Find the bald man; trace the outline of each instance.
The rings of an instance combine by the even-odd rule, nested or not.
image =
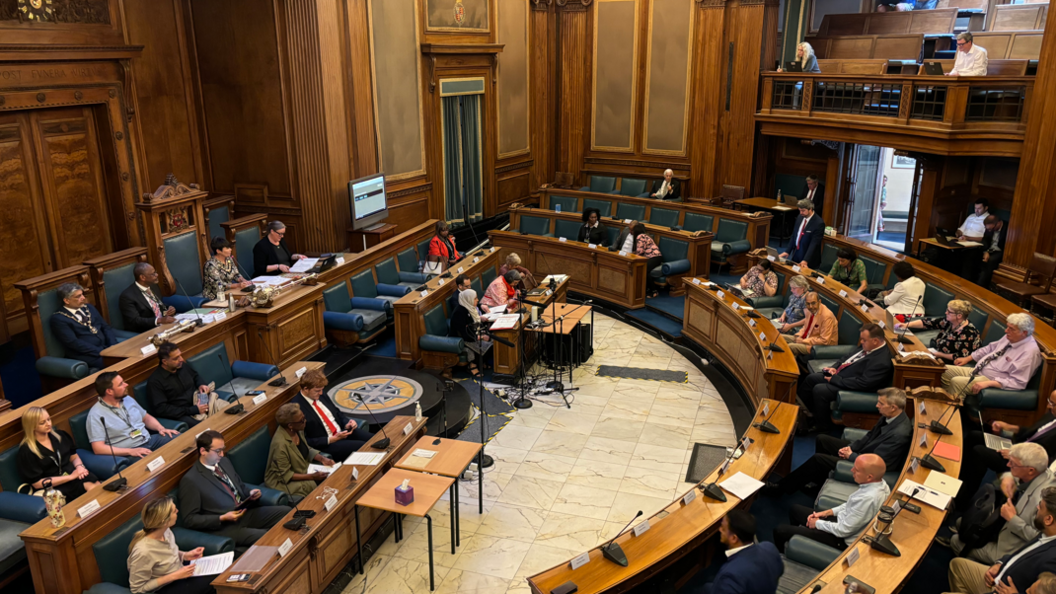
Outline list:
[[[791,524],[777,526],[773,533],[775,544],[779,551],[784,551],[785,544],[795,535],[799,534],[832,547],[842,550],[854,541],[863,530],[867,528],[890,493],[889,486],[882,480],[887,468],[882,458],[874,454],[862,454],[855,460],[851,475],[859,487],[843,505],[815,513],[811,508],[796,504],[791,507],[789,514]]]

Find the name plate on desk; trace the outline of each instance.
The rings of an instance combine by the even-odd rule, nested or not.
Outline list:
[[[214,321],[221,321],[225,319],[226,319],[226,312],[218,312],[214,314]]]
[[[101,509],[101,506],[96,499],[77,509],[79,510],[77,512],[79,518],[84,518],[98,510]]]
[[[358,468],[353,467],[352,473],[353,479],[353,480],[358,481],[359,475],[359,473]]]
[[[429,292],[428,290],[422,290],[420,294],[421,297],[424,298],[428,296]]]
[[[764,401],[764,405],[762,411],[762,416],[764,417],[768,417],[770,413],[769,403]]]
[[[776,261],[776,257],[767,255],[767,259],[771,262],[775,262]]]
[[[759,337],[761,341],[766,342],[766,335],[764,330],[762,333],[761,331]]]
[[[629,224],[633,221],[630,219],[625,219],[622,221],[626,224]]]
[[[479,262],[479,257],[474,257],[473,263],[475,264],[475,263]]]
[[[633,528],[632,531],[635,537],[637,537],[650,529],[650,525],[648,520],[644,520]]]
[[[560,237],[559,240],[559,242],[567,242],[567,238],[563,237]]]
[[[683,497],[682,501],[684,505],[687,505],[693,501],[697,497],[695,488],[688,491],[684,497]]]
[[[629,255],[629,254],[626,250],[622,250],[618,252],[618,255],[623,256],[625,257]]]
[[[732,304],[733,309],[736,311],[740,309],[740,305],[736,302]]]
[[[438,286],[443,286],[445,283],[444,279],[440,278],[442,279],[438,279]]]
[[[725,296],[725,293],[721,290],[717,292],[717,295],[720,300],[723,300]]]
[[[699,278],[694,278],[692,281],[694,285],[700,286],[701,282]]]
[[[848,294],[846,290],[841,290],[839,291],[839,295],[842,299],[843,298],[847,297]]]
[[[335,264],[339,266],[345,264],[345,260],[343,257],[339,257],[335,259]]]
[[[298,380],[299,379],[307,372],[307,367],[302,367],[296,371],[295,374]]]
[[[460,274],[464,272],[464,267],[460,267],[462,266],[458,267],[457,272]]]
[[[333,508],[337,506],[338,502],[336,495],[331,495],[329,499],[324,503],[324,507],[328,512],[333,510]]]
[[[258,405],[258,406],[267,400],[267,395],[265,394],[260,394],[262,395],[255,396],[252,401],[254,405]]]
[[[801,267],[797,265],[794,265],[792,268],[793,271],[797,273],[801,271]]]
[[[926,433],[922,433],[918,445],[919,447],[926,448],[927,446],[927,435]]]
[[[825,281],[824,277],[817,277],[816,280],[819,284],[823,285],[825,282]]]
[[[924,414],[926,414],[926,402],[922,399],[919,405],[919,413],[923,415]]]
[[[141,349],[141,353],[144,355],[149,355],[155,353],[157,349],[153,344],[149,344]]]
[[[919,458],[915,458],[912,462],[910,468],[910,473],[914,475],[919,468],[920,463],[920,459]]]
[[[869,309],[867,305],[862,305],[860,308],[863,313],[868,313],[869,311]]]
[[[597,248],[597,244],[589,243],[588,242],[588,247],[591,249],[595,249]]]
[[[754,319],[749,319],[749,326],[754,328],[756,325],[756,323]]]
[[[153,472],[165,464],[164,458],[160,456],[148,463],[147,467],[149,472]]]
[[[284,557],[292,548],[293,544],[291,539],[287,538],[283,543],[277,550],[280,557]]]
[[[405,427],[403,431],[404,435],[409,435],[413,429],[413,425],[409,422]]]
[[[575,570],[585,565],[590,562],[589,552],[586,552],[572,559],[570,563],[572,570]]]
[[[898,345],[898,350],[899,352],[903,352],[905,351],[905,347],[904,344],[900,343]]]
[[[845,558],[845,561],[848,567],[852,566],[859,560],[860,556],[859,550],[856,545],[848,554]]]
[[[886,325],[884,321],[878,321],[877,323],[882,329],[886,329]]]

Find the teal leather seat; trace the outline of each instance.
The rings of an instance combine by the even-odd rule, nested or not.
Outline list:
[[[243,274],[253,274],[255,270],[255,265],[253,249],[261,238],[259,225],[252,225],[252,226],[241,229],[235,233],[234,242],[236,260]]]
[[[886,264],[882,262],[860,255],[858,257],[863,263],[866,269],[867,285],[870,288],[878,288],[883,286],[883,278],[886,271]],[[854,290],[858,287],[852,287]],[[828,272],[829,268],[824,271]]]
[[[814,347],[814,358],[807,364],[811,371],[816,373],[827,367],[832,367],[837,360],[852,354],[859,349],[858,345],[862,324],[861,320],[849,310],[844,310],[838,320],[838,344]]]
[[[617,194],[630,197],[648,197],[646,190],[646,181],[642,179],[626,178],[622,178],[621,182],[621,186]]]
[[[482,297],[485,289],[482,283],[482,277],[477,276],[471,279],[470,283],[472,289],[477,293],[478,299]]]
[[[593,198],[584,198],[583,203],[583,207],[584,211],[589,208],[592,208],[598,210],[601,217],[611,217],[612,207],[612,202],[607,200],[601,200]]]
[[[427,276],[418,272],[405,272],[397,269],[396,258],[388,258],[377,263],[374,268],[377,277],[378,283],[393,286],[403,286],[411,289],[419,286],[428,280]]]
[[[551,195],[549,199],[550,210],[562,212],[580,212],[578,208],[578,198]]]
[[[835,470],[830,473],[830,478],[823,484],[815,503],[815,510],[819,511],[830,508],[845,502],[858,488],[851,474],[852,462],[848,460],[839,460]],[[862,429],[852,428],[845,428],[841,439],[852,442],[865,436],[867,431]],[[884,475],[884,480],[890,488],[894,488],[903,468],[887,469]],[[873,404],[875,410],[876,395],[874,395]]]
[[[290,505],[288,494],[283,491],[268,488],[264,485],[268,454],[270,449],[271,437],[268,426],[264,425],[244,440],[228,449],[226,454],[239,476],[249,489],[261,489],[261,505]]]
[[[662,257],[662,264],[647,272],[658,284],[669,285],[669,277],[680,277],[690,271],[691,264],[688,258],[689,243],[685,241],[666,237],[661,237],[658,244]]]
[[[720,218],[712,245],[711,256],[712,261],[719,264],[720,272],[722,264],[728,263],[730,258],[735,255],[748,252],[752,246],[747,239],[747,223],[724,218]]]
[[[679,211],[676,210],[653,207],[650,211],[649,222],[651,224],[667,227],[673,227],[678,225]]]
[[[443,352],[461,356],[464,349],[464,342],[461,338],[448,336],[448,325],[447,318],[442,303],[426,312],[423,318],[426,334],[419,338],[419,346],[422,350],[434,352]]]
[[[930,283],[926,283],[924,296],[922,302],[925,317],[937,317],[945,315],[946,307],[950,301],[954,299],[953,294],[937,286]]]
[[[696,213],[686,212],[684,220],[683,229],[690,232],[703,231],[711,232],[713,227],[714,219],[713,215],[707,215]]]
[[[480,278],[483,286],[485,292],[487,288],[492,283],[497,276],[497,269],[493,266],[482,269]],[[483,295],[483,290],[480,294]]]
[[[211,209],[206,215],[209,229],[209,240],[216,237],[225,237],[225,231],[221,224],[230,220],[230,209],[227,202],[222,206]]]
[[[89,408],[70,417],[69,422],[71,430],[70,434],[77,449],[77,454],[87,469],[102,480],[106,480],[121,470],[129,466],[131,462],[128,458],[120,457],[114,458],[108,455],[98,455],[93,453],[87,434],[86,425]]]
[[[835,315],[837,315],[839,311],[839,305],[834,299],[830,298],[827,294],[823,293],[819,293],[819,298],[822,304],[823,304]]]
[[[769,313],[763,313],[764,309],[768,312],[777,311],[779,316],[782,310],[785,299],[782,293],[785,280],[785,275],[778,272],[774,272],[777,279],[777,286],[775,294],[772,296],[759,295],[745,300],[755,308],[760,315],[764,315],[768,320],[770,317]]]
[[[980,408],[987,409],[1036,410],[1038,403],[1040,382],[1042,371],[1040,366],[1023,390],[1007,390],[996,388],[988,388],[980,391]],[[967,405],[969,409],[973,409],[972,405]]]
[[[50,320],[51,316],[63,306],[58,296],[57,287],[39,292],[37,296],[38,311],[40,316],[46,352],[36,360],[35,367],[38,373],[45,376],[76,380],[89,376],[89,368],[86,362],[66,357],[65,348],[52,332]]]
[[[131,338],[139,333],[126,330],[125,322],[120,309],[120,294],[135,282],[133,270],[137,262],[131,262],[125,265],[105,270],[102,276],[103,283],[106,288],[107,297],[106,312],[109,319],[109,323],[119,338]]]
[[[387,320],[386,313],[383,306],[379,309],[353,308],[352,301],[349,297],[346,283],[338,282],[324,289],[323,294],[325,311],[323,313],[324,329],[357,333],[357,340],[366,340],[384,328]]]
[[[550,230],[551,219],[547,218],[532,216],[520,216],[519,232],[547,237],[554,237]]]
[[[645,205],[618,203],[615,218],[626,220],[644,221],[645,217]]]
[[[432,238],[429,238],[417,244],[416,248],[420,265],[419,266],[419,270],[424,270],[424,262],[428,260],[429,246]]]
[[[189,362],[206,382],[215,382],[218,392],[221,396],[242,394],[279,374],[279,369],[275,365],[244,361],[229,362],[225,344],[220,342],[188,358]]]
[[[581,191],[587,191],[605,193],[615,193],[616,178],[611,176],[591,175],[589,185],[580,188]]]
[[[19,533],[27,529],[33,524],[47,517],[46,508],[43,498],[16,492],[22,482],[17,466],[17,458],[19,447],[16,445],[0,453],[0,522],[0,576],[4,576],[8,571],[24,562],[27,557],[23,541],[18,537]]]
[[[175,308],[177,312],[184,312],[199,307],[206,300],[200,296],[203,288],[202,273],[202,266],[200,258],[198,235],[194,232],[188,232],[167,238],[163,241],[166,263],[171,274],[178,281],[175,294],[171,296],[161,298],[164,303]]]
[[[618,248],[623,246],[617,246],[615,245],[618,240],[620,234],[623,228],[612,226],[606,226],[604,227],[606,234],[606,246]]]
[[[416,273],[420,273],[420,263],[413,247],[411,247],[399,252],[396,256],[400,272]],[[424,277],[429,276],[423,274]]]
[[[827,273],[836,261],[838,248],[834,244],[828,243],[823,243],[822,248],[822,253],[819,266],[819,270],[823,271]]]
[[[781,576],[778,585],[777,594],[794,594],[804,590],[814,583],[819,573],[828,567],[840,557],[842,551],[800,535],[795,535],[788,541],[784,555],[784,571]]]
[[[410,292],[410,288],[405,286],[380,284],[375,282],[372,270],[368,268],[352,276],[349,280],[353,297],[353,307],[359,307],[360,299],[364,302],[381,302],[375,305],[383,308],[388,318],[392,319],[392,304],[406,294]]]
[[[985,346],[1000,339],[1005,336],[1005,332],[1007,325],[1003,322],[996,319],[991,321],[990,326],[982,340],[982,346]]]
[[[989,314],[985,311],[973,305],[972,310],[969,315],[969,320],[980,333],[984,329],[989,318]]]
[[[576,241],[578,236],[578,232],[582,224],[577,221],[572,221],[560,219],[556,219],[554,226],[554,236],[560,238],[565,238],[572,241]]]

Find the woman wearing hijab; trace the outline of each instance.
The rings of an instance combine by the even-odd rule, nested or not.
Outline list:
[[[475,345],[478,340],[477,324],[481,321],[477,306],[478,302],[475,289],[467,289],[460,292],[458,300],[459,305],[452,310],[449,329],[449,336],[461,338],[467,344],[464,352],[470,360],[469,365],[470,372],[475,376],[480,376],[481,374],[474,361],[474,355],[470,353],[471,345]],[[484,335],[483,340],[488,340]]]

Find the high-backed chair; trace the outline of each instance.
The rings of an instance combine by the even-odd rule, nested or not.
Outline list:
[[[112,456],[94,454],[88,439],[86,426],[89,408],[69,418],[69,422],[73,439],[77,448],[77,454],[88,470],[104,481],[128,466],[131,462],[126,458],[117,456],[116,463]]]
[[[385,329],[387,318],[383,305],[379,305],[380,309],[354,308],[352,300],[349,296],[346,283],[339,282],[324,288],[323,295],[325,311],[323,313],[324,328],[328,340],[342,346],[368,341]]]
[[[619,219],[626,220],[645,221],[645,205],[620,203],[617,206],[615,217]]]
[[[555,211],[564,212],[579,212],[578,204],[579,200],[573,197],[551,195],[549,199],[550,209]]]
[[[550,230],[551,219],[540,217],[525,215],[520,217],[518,232],[546,237],[554,237]]]
[[[229,221],[233,217],[234,196],[229,195],[216,198],[212,198],[204,201],[202,206],[208,226],[208,239],[210,242],[213,237],[225,237],[225,232],[222,224]]]
[[[86,266],[65,268],[68,273],[54,282],[43,282],[44,277],[37,277],[14,283],[22,293],[33,346],[36,357],[35,368],[40,375],[67,380],[77,380],[88,376],[90,372],[89,366],[85,362],[67,357],[65,348],[52,331],[50,320],[53,314],[64,306],[57,292],[58,286],[64,282],[77,282],[85,287],[86,294],[90,294]]]
[[[630,197],[648,197],[648,193],[646,191],[646,180],[630,178],[621,178],[621,186],[617,194]]]
[[[611,225],[609,226],[604,226],[606,237],[605,245],[617,249],[623,246],[616,246],[616,243],[623,228]]]
[[[88,266],[92,281],[96,307],[114,330],[118,338],[125,339],[135,336],[139,333],[127,330],[120,309],[120,294],[135,282],[134,267],[141,262],[146,262],[146,248],[139,247],[125,250],[85,261],[84,265]]]
[[[720,273],[723,264],[728,264],[733,256],[748,252],[751,247],[750,243],[747,239],[748,226],[746,222],[723,218],[719,220],[714,240],[712,244],[711,255],[712,262],[718,263]]]
[[[240,395],[279,374],[279,370],[275,365],[238,360],[233,363],[229,362],[225,344],[221,342],[187,358],[188,361],[206,382],[215,382],[218,395],[230,400],[231,396]]]
[[[266,222],[267,216],[263,214],[240,218],[226,223],[224,225],[228,240],[232,243],[235,259],[243,275],[249,275],[251,279],[255,269],[255,263],[253,249],[263,236],[262,228]]]
[[[1028,411],[1033,411],[1037,409],[1042,370],[1040,366],[1023,390],[1006,390],[998,388],[987,388],[980,391],[979,407],[983,409],[1008,409]],[[965,404],[970,411],[973,407],[969,404]]]
[[[615,193],[616,178],[611,176],[590,175],[590,185],[579,188],[582,191],[587,191],[605,193]]]
[[[711,204],[728,208],[733,208],[735,202],[745,197],[745,188],[740,186],[728,185],[724,184],[720,191],[720,195],[712,199]]]
[[[665,237],[660,237],[658,246],[662,256],[662,264],[648,272],[657,284],[670,286],[674,292],[679,292],[685,288],[678,280],[690,270],[691,264],[688,258],[689,245],[688,241]]]
[[[419,261],[417,256],[413,247],[410,247],[398,253],[396,257],[400,272],[416,273],[420,273],[421,269],[419,265]],[[428,278],[428,276],[423,273],[423,277]]]
[[[936,317],[944,315],[948,303],[955,298],[953,294],[931,283],[926,283],[922,304],[924,309],[924,315],[927,317]]]
[[[382,301],[388,304],[382,306],[388,317],[392,318],[392,304],[404,295],[410,292],[410,288],[405,286],[381,284],[375,282],[372,270],[368,268],[352,276],[349,281],[352,290],[353,300],[361,300]],[[358,307],[354,302],[352,307]]]
[[[819,511],[823,509],[827,509],[844,502],[857,490],[858,486],[854,481],[851,472],[853,462],[846,460],[839,460],[835,470],[830,473],[830,477],[823,485],[816,500],[815,509]],[[842,439],[853,442],[865,436],[867,431],[862,429],[849,427],[844,429]],[[893,488],[897,481],[902,469],[897,467],[887,470],[883,477],[888,486]],[[872,403],[875,413],[875,402],[878,397],[874,397]],[[829,507],[819,508],[818,504],[823,504]]]
[[[648,223],[666,227],[673,227],[678,225],[679,211],[671,209],[651,207]]]
[[[473,278],[470,280],[471,288],[476,292],[478,299],[483,297],[486,288],[482,282],[482,277],[478,276]]]
[[[168,297],[161,297],[164,303],[175,308],[177,312],[185,312],[199,307],[206,301],[201,295],[203,287],[201,263],[198,236],[194,233],[185,233],[164,239],[165,259],[169,271],[176,282],[175,293]]]
[[[996,282],[997,292],[1014,303],[1018,303],[1022,308],[1029,308],[1032,297],[1036,295],[1045,295],[1049,293],[1056,273],[1056,258],[1046,254],[1035,252],[1028,267],[1025,282]],[[1037,285],[1033,284],[1035,280],[1039,281]]]
[[[554,236],[558,238],[565,238],[569,240],[576,241],[578,236],[578,232],[582,225],[580,222],[561,219],[556,219],[554,226]]]
[[[809,362],[808,366],[811,371],[816,373],[827,367],[832,367],[835,362],[842,358],[857,352],[861,333],[862,321],[850,311],[844,309],[838,320],[838,345],[820,345],[814,347],[814,358]]]
[[[814,582],[819,574],[839,558],[841,551],[800,535],[795,535],[788,541],[784,554],[784,570],[779,581],[777,594],[792,594],[804,590]]]
[[[760,295],[756,295],[746,300],[751,306],[755,308],[760,315],[764,315],[767,319],[771,318],[771,313],[776,311],[779,315],[786,304],[786,298],[782,294],[782,290],[785,280],[785,274],[775,271],[777,282],[776,293],[772,296]],[[767,313],[763,314],[764,308]]]
[[[882,262],[860,255],[857,256],[862,262],[866,269],[867,285],[870,288],[883,286],[883,279],[886,269],[886,265]],[[830,263],[830,268],[822,271],[827,273],[832,268]],[[851,287],[856,290],[858,287]]]
[[[423,319],[426,333],[419,338],[419,347],[422,351],[423,364],[426,368],[433,369],[447,370],[463,359],[464,342],[461,338],[448,336],[448,328],[447,317],[442,303],[425,312]]]
[[[497,271],[496,267],[492,266],[482,270],[480,278],[485,292],[487,288],[497,276]]]
[[[683,227],[684,230],[693,232],[700,231],[712,231],[714,220],[714,216],[697,213],[687,212],[685,215]]]
[[[990,325],[982,339],[982,346],[985,346],[1000,339],[1005,336],[1005,332],[1007,325],[1003,321],[995,320],[991,321]]]
[[[429,276],[418,272],[406,272],[398,270],[395,258],[388,258],[377,263],[374,268],[379,283],[394,286],[401,286],[409,288],[414,288],[428,281]]]
[[[429,238],[417,244],[416,249],[419,262],[419,270],[424,270],[424,263],[428,260],[429,246],[432,238]]]
[[[590,208],[598,210],[601,217],[610,217],[612,210],[612,202],[607,200],[601,200],[593,198],[584,198],[583,203],[583,209],[584,211]]]
[[[261,499],[262,505],[290,505],[287,493],[264,486],[268,455],[272,438],[270,433],[268,425],[264,425],[244,440],[227,450],[227,456],[230,460],[235,470],[249,489],[257,488],[261,490]]]

